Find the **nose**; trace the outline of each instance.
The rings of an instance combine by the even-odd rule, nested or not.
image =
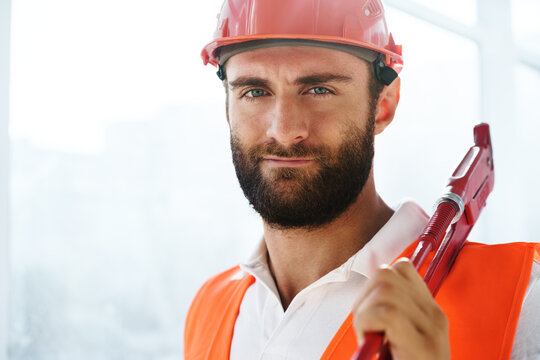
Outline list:
[[[301,142],[307,139],[309,135],[308,119],[300,104],[293,98],[284,96],[277,98],[274,104],[274,108],[270,115],[270,122],[266,132],[267,137],[271,138],[285,146],[293,145]]]

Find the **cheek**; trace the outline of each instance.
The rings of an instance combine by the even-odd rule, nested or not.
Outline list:
[[[360,128],[364,128],[368,118],[368,113],[367,108],[358,103],[344,102],[340,102],[327,109],[320,108],[311,111],[310,115],[313,120],[311,128],[312,135],[324,141],[335,141],[340,139],[353,129]]]
[[[268,109],[265,109],[263,106],[250,104],[241,104],[239,100],[230,100],[228,108],[228,120],[231,131],[236,135],[244,139],[252,141],[258,141],[266,135],[269,116]]]

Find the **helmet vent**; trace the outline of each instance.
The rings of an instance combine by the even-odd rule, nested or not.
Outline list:
[[[380,2],[376,0],[368,0],[364,6],[363,11],[364,15],[368,17],[374,17],[378,16],[382,14],[382,9],[380,5]]]

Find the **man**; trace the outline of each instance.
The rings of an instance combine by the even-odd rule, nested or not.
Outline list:
[[[399,101],[401,49],[387,32],[382,6],[378,0],[228,0],[222,8],[214,41],[203,49],[203,60],[219,66],[218,75],[225,84],[233,161],[241,187],[254,209],[260,214],[264,224],[263,239],[250,261],[216,276],[205,283],[194,300],[185,325],[185,359],[349,359],[368,332],[384,332],[394,359],[466,359],[523,358],[540,357],[538,332],[533,331],[538,315],[533,306],[540,301],[538,247],[534,244],[488,246],[467,243],[435,300],[409,261],[394,259],[411,254],[412,244],[427,222],[427,215],[415,204],[407,201],[395,210],[386,205],[375,190],[372,166],[374,136],[383,132],[393,119]]]

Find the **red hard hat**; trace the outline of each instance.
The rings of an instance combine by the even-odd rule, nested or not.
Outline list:
[[[214,40],[205,46],[201,54],[204,64],[210,63],[215,66],[220,63],[219,49],[226,45],[240,44],[254,41],[282,39],[287,40],[303,40],[325,44],[345,44],[347,48],[356,47],[372,50],[380,54],[377,66],[392,68],[397,76],[403,65],[401,45],[396,45],[391,34],[387,29],[383,7],[380,0],[225,0],[218,17],[217,29],[214,34]]]

